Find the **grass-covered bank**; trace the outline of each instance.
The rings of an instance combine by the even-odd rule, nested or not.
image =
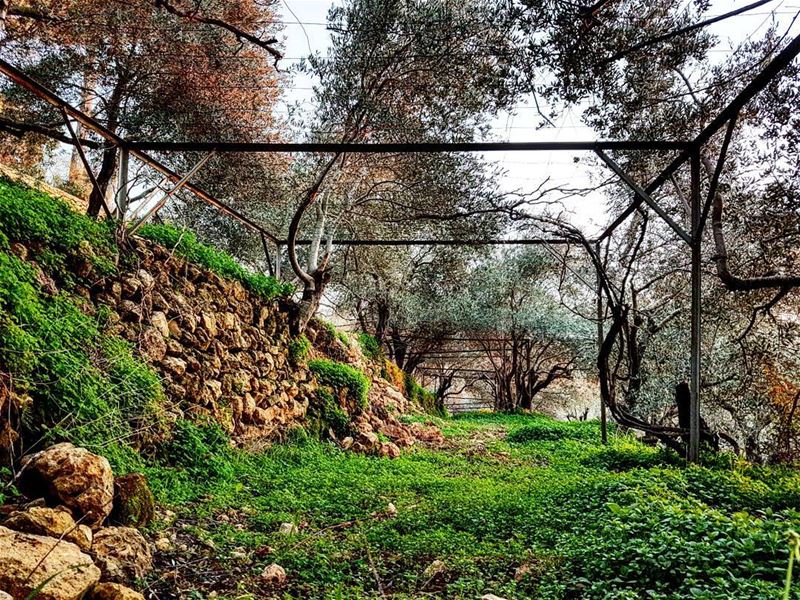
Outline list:
[[[475,598],[487,592],[508,598],[781,598],[788,555],[787,530],[800,525],[797,507],[800,476],[794,469],[754,467],[729,461],[713,467],[685,467],[674,457],[621,436],[613,437],[608,448],[598,444],[595,423],[561,424],[538,416],[471,415],[441,422],[450,442],[445,450],[418,449],[395,460],[358,456],[307,439],[254,456],[216,446],[213,465],[200,447],[199,466],[149,472],[159,498],[178,512],[178,521],[155,537],[176,535],[177,561],[195,565],[152,584],[162,598],[181,588],[184,597],[206,597],[213,592],[222,597],[359,598],[385,597],[404,598]],[[271,562],[285,567],[288,577],[284,587],[269,588],[257,576]],[[281,523],[296,523],[298,533],[279,534]]]

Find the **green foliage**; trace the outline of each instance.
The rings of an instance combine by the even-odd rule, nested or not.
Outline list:
[[[146,224],[139,231],[140,236],[163,245],[176,251],[176,253],[190,261],[203,266],[224,277],[239,281],[253,292],[266,300],[270,300],[291,294],[294,288],[289,284],[282,283],[273,277],[248,272],[228,254],[205,244],[200,243],[194,233],[188,230],[180,230],[171,225]]]
[[[431,415],[442,417],[446,416],[446,412],[442,401],[432,392],[421,386],[412,375],[404,372],[404,379],[405,391],[408,398],[422,407],[425,412]]]
[[[302,362],[308,355],[311,348],[311,344],[305,334],[302,334],[297,337],[290,340],[288,346],[290,358],[296,363]]]
[[[349,340],[346,334],[340,330],[332,323],[322,318],[318,318],[319,323],[323,326],[329,335],[331,340],[337,340],[345,346],[349,346]]]
[[[381,358],[383,353],[380,343],[375,337],[362,331],[358,336],[358,341],[364,355],[366,357],[373,360],[377,360]]]
[[[230,437],[215,423],[197,424],[182,418],[175,423],[173,437],[166,450],[166,457],[169,465],[185,470],[193,476],[210,480],[227,479],[234,477],[233,453],[230,443]]]
[[[603,468],[610,471],[624,471],[636,468],[653,468],[663,466],[674,466],[682,464],[683,460],[675,453],[669,450],[644,446],[640,443],[624,439],[620,439],[602,449],[585,460],[583,464]]]
[[[0,246],[7,247],[9,239],[26,244],[36,250],[41,263],[64,273],[65,262],[68,256],[82,256],[91,261],[101,274],[114,272],[114,260],[116,253],[109,223],[105,221],[97,221],[85,215],[77,214],[63,202],[36,190],[0,178],[0,229],[4,234]]]
[[[316,398],[310,404],[307,416],[310,432],[313,436],[319,439],[324,438],[328,428],[332,429],[337,436],[344,436],[350,434],[350,419],[341,407],[334,396],[328,388],[322,387],[317,390]]]
[[[50,441],[64,439],[98,450],[105,448],[119,460],[121,469],[132,455],[119,447],[118,440],[131,440],[142,427],[151,431],[157,427],[157,401],[163,396],[158,378],[142,361],[135,357],[129,344],[123,340],[103,335],[98,321],[87,315],[66,295],[46,296],[39,288],[31,265],[10,254],[0,252],[0,369],[11,374],[17,392],[31,395],[34,403],[23,416],[29,437],[43,436]]]
[[[314,373],[321,384],[332,387],[337,393],[341,390],[347,390],[347,397],[362,408],[366,408],[368,401],[368,395],[370,383],[365,374],[349,365],[325,359],[316,359],[308,362],[309,369]]]
[[[532,441],[555,441],[568,440],[599,441],[600,435],[598,424],[594,421],[562,422],[534,415],[525,426],[515,430],[508,435],[508,441],[516,443],[524,443]]]
[[[720,467],[682,467],[653,460],[654,450],[628,437],[611,436],[610,447],[629,462],[637,451],[646,456],[637,468],[624,470],[597,438],[507,442],[514,432],[548,420],[545,416],[476,414],[452,419],[431,419],[442,426],[451,443],[449,450],[418,449],[393,460],[355,455],[312,440],[271,448],[263,454],[249,455],[222,447],[215,451],[228,463],[232,477],[211,479],[214,492],[187,479],[168,487],[163,482],[175,480],[170,468],[154,475],[160,499],[178,503],[174,508],[198,525],[203,539],[213,540],[220,554],[244,549],[256,558],[266,545],[275,549],[254,566],[253,573],[275,561],[293,574],[282,591],[289,597],[329,597],[333,589],[343,598],[375,597],[374,568],[383,582],[387,596],[399,598],[430,597],[471,598],[490,592],[507,598],[560,599],[648,598],[678,600],[730,598],[737,600],[780,598],[788,557],[786,530],[800,526],[800,515],[792,510],[774,510],[768,506],[782,489],[796,489],[800,475],[795,469],[747,468],[746,473]],[[442,579],[428,584],[421,572],[437,558],[446,564]],[[230,514],[232,510],[245,516],[245,528],[217,520],[217,512]],[[275,533],[282,522],[302,523],[298,534],[289,538]],[[375,519],[391,501],[398,509],[392,519]],[[755,506],[760,498],[761,509],[743,510],[743,502]],[[245,589],[257,591],[259,583],[244,581]],[[356,520],[358,526],[341,528],[336,524]],[[520,567],[528,568],[528,575],[514,576]],[[205,452],[190,452],[193,459],[203,459]]]

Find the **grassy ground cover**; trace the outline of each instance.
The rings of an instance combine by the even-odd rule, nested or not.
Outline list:
[[[449,442],[445,449],[417,449],[395,460],[359,456],[304,438],[255,455],[216,446],[212,463],[207,460],[214,439],[182,454],[185,468],[155,468],[149,473],[158,497],[178,513],[178,521],[153,536],[173,535],[184,548],[163,556],[162,578],[150,583],[160,597],[391,598],[477,598],[488,592],[507,598],[781,598],[788,555],[787,530],[800,524],[797,503],[800,478],[794,469],[754,467],[731,460],[716,460],[714,466],[684,467],[676,457],[616,434],[608,446],[600,446],[596,423],[559,424],[543,417],[519,415],[469,415],[440,421]],[[283,587],[265,585],[257,575],[273,561],[286,569],[288,577]],[[297,533],[279,534],[281,523],[297,524]]]

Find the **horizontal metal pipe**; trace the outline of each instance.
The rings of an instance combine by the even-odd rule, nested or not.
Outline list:
[[[527,245],[572,244],[577,246],[576,242],[566,240],[558,238],[548,239],[534,239],[446,239],[442,240],[430,239],[399,239],[395,240],[387,239],[334,239],[331,244],[341,246],[473,246],[496,245]],[[301,246],[311,245],[311,240],[296,240],[296,245]],[[287,240],[280,240],[278,244],[287,245]]]
[[[331,143],[233,142],[127,142],[127,148],[146,151],[169,152],[208,152],[213,151],[235,153],[417,153],[463,152],[531,151],[594,151],[598,149],[607,150],[661,150],[665,151],[684,150],[690,147],[690,141],[675,141],[653,140],[651,141],[585,141],[563,142],[552,141],[538,142],[402,143]]]

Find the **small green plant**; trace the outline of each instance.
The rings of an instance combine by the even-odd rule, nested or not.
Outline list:
[[[194,476],[209,479],[226,479],[234,476],[234,468],[232,464],[233,451],[230,445],[230,437],[215,423],[197,424],[185,419],[176,421],[173,436],[166,450],[166,457],[170,465],[185,469]]]
[[[800,559],[800,535],[795,530],[790,529],[787,534],[789,538],[789,546],[790,550],[788,564],[786,572],[785,587],[784,586],[783,600],[790,600],[794,562],[796,559]]]
[[[139,231],[139,235],[149,240],[154,241],[174,250],[179,255],[190,261],[203,266],[224,277],[239,281],[257,295],[266,300],[270,300],[291,294],[293,289],[290,284],[282,283],[273,277],[248,272],[230,255],[198,241],[196,235],[188,230],[181,230],[171,225],[145,224]]]
[[[364,355],[366,357],[373,360],[377,360],[381,359],[383,354],[380,342],[373,336],[362,331],[358,336],[358,341]]]
[[[429,414],[436,416],[443,417],[447,416],[443,403],[437,396],[437,395],[421,386],[412,375],[404,372],[404,384],[407,397],[420,406]]]
[[[344,436],[350,434],[350,420],[348,416],[339,405],[330,388],[322,387],[317,390],[316,398],[310,404],[307,417],[311,425],[310,431],[316,438],[323,439],[327,429],[331,428],[337,436]]]
[[[288,345],[289,353],[290,357],[294,363],[302,362],[308,355],[311,348],[311,344],[305,334],[302,334],[291,340]]]
[[[332,323],[324,319],[319,318],[319,321],[328,333],[332,340],[337,340],[345,346],[349,346],[349,339],[345,333],[340,330]]]
[[[321,384],[329,386],[337,392],[343,389],[347,390],[347,397],[363,409],[367,407],[370,383],[365,374],[349,365],[325,359],[316,359],[308,362],[309,369],[314,373]]]

